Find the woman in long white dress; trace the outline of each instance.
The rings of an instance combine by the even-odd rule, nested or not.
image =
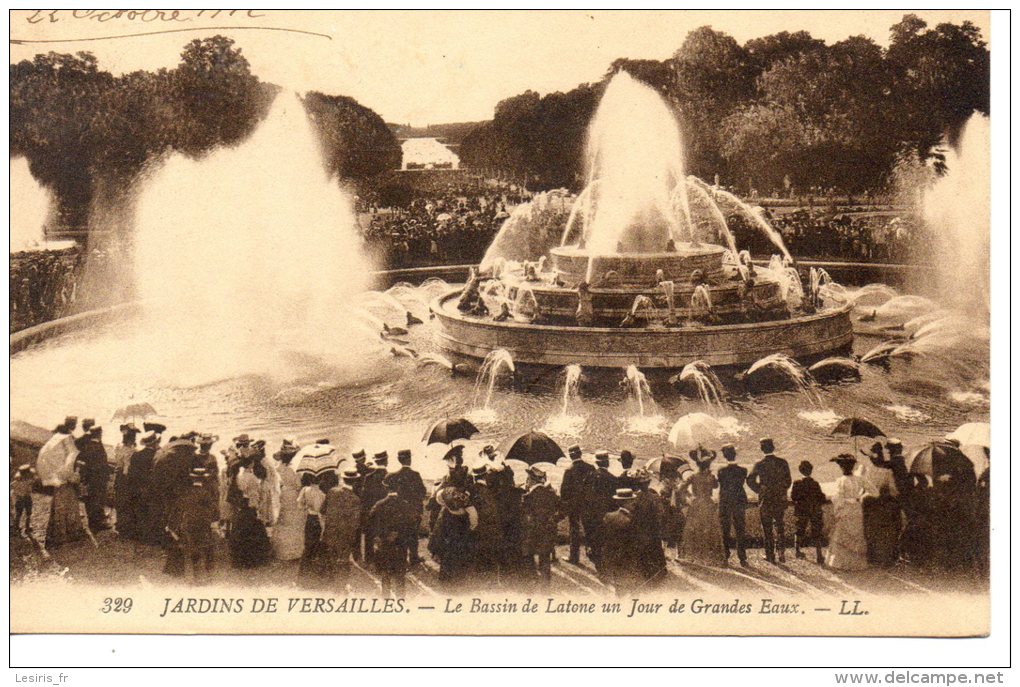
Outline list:
[[[280,450],[273,456],[277,461],[277,471],[280,489],[279,498],[279,514],[272,531],[272,541],[274,556],[279,560],[296,560],[302,557],[304,547],[305,513],[298,503],[298,496],[301,489],[301,480],[290,465],[299,448],[292,442],[285,439]]]
[[[826,558],[826,565],[833,569],[850,571],[867,569],[868,565],[867,558],[867,548],[864,535],[862,501],[865,491],[864,484],[861,478],[853,474],[856,459],[846,453],[831,460],[838,464],[844,474],[836,482],[836,492],[832,499],[835,521]]]

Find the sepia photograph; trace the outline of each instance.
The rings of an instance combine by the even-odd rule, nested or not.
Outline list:
[[[992,394],[1009,405],[1004,369],[991,381],[992,304],[1006,318],[1009,298],[991,297],[991,12],[985,11],[581,11],[61,10],[10,11],[9,538],[11,635],[527,635],[988,637],[992,626],[991,560],[1008,565],[1008,551],[991,545],[990,479]]]

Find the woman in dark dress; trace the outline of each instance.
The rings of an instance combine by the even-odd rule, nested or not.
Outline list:
[[[466,492],[454,487],[447,487],[437,494],[437,501],[442,508],[429,541],[429,552],[439,561],[440,567],[438,579],[450,586],[456,586],[462,582],[473,569],[474,547],[474,530],[478,522],[476,509],[469,505],[469,496]]]
[[[228,541],[232,566],[236,568],[253,568],[266,564],[270,560],[272,553],[271,544],[264,524],[258,517],[257,506],[261,497],[262,485],[268,474],[258,457],[254,455],[244,457],[230,469],[232,473],[227,499],[236,510]]]

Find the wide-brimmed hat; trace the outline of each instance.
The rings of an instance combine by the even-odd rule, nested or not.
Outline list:
[[[612,498],[616,501],[629,501],[634,500],[636,496],[632,488],[618,488]]]
[[[849,454],[841,454],[836,457],[829,460],[836,463],[842,468],[852,468],[857,463],[857,459],[853,456]]]
[[[231,440],[236,444],[242,445],[246,445],[251,443],[251,438],[247,433],[243,433],[235,437]]]
[[[214,444],[219,440],[219,436],[209,433],[201,433],[198,437],[198,444],[201,446],[210,446]]]
[[[445,462],[458,463],[463,462],[463,455],[464,447],[461,443],[453,446],[444,454],[443,459]]]
[[[18,475],[26,475],[31,474],[34,470],[30,464],[21,464],[17,469]]]
[[[293,438],[289,437],[282,440],[278,453],[287,455],[288,454],[295,454],[301,449]]]

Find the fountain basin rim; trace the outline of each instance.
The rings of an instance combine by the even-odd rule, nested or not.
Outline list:
[[[445,309],[445,303],[462,293],[462,288],[456,288],[432,300],[429,308],[436,316],[496,329],[514,329],[559,332],[567,331],[573,332],[608,333],[633,332],[677,333],[713,331],[758,331],[772,327],[779,328],[784,324],[825,319],[844,312],[848,315],[853,309],[853,304],[849,303],[810,315],[804,315],[784,320],[706,326],[700,327],[643,328],[631,327],[627,328],[615,327],[590,327],[536,324],[509,320],[501,322],[478,319],[471,319],[458,313],[454,314]]]
[[[576,364],[588,367],[615,368],[635,365],[641,368],[678,369],[699,359],[714,367],[748,365],[766,355],[780,352],[803,361],[849,351],[853,341],[852,306],[848,304],[823,312],[790,319],[753,323],[680,328],[631,328],[558,326],[507,321],[497,322],[472,319],[450,309],[459,291],[453,291],[432,301],[430,307],[442,330],[436,334],[440,347],[451,354],[480,360],[499,348],[508,350],[517,364],[541,366],[561,366]]]

